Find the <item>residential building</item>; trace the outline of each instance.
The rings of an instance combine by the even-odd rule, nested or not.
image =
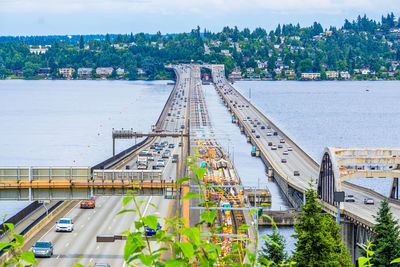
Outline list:
[[[261,75],[256,73],[250,73],[246,75],[248,79],[260,79],[261,77]]]
[[[92,76],[92,73],[93,69],[91,68],[78,68],[78,76],[82,78],[87,78]]]
[[[242,78],[242,74],[240,70],[235,70],[230,74],[229,74],[228,78],[234,80],[240,80]]]
[[[147,73],[141,68],[137,68],[137,74],[140,75],[144,75]]]
[[[73,68],[59,68],[59,74],[63,76],[65,78],[67,78],[72,77],[72,76],[75,71],[75,69]]]
[[[282,73],[282,69],[280,68],[275,68],[274,71],[277,75],[280,75]]]
[[[326,71],[327,78],[330,79],[337,79],[339,77],[339,73],[336,71]]]
[[[101,76],[108,76],[112,74],[113,70],[113,68],[111,67],[98,67],[100,68],[96,68],[96,74],[100,75]]]
[[[322,76],[321,75],[320,73],[302,73],[301,76],[302,79],[310,79],[308,80],[318,79]]]
[[[40,46],[30,46],[29,51],[31,52],[29,53],[38,54],[36,55],[40,54],[44,54],[48,51],[48,47],[47,46],[43,46],[39,45]]]
[[[11,70],[11,74],[16,76],[19,77],[23,77],[24,74],[23,71],[19,70]]]
[[[226,50],[224,49],[220,51],[222,52],[221,53],[226,56],[231,56],[230,52],[228,51],[230,50]]]
[[[361,71],[362,76],[363,75],[367,75],[371,73],[369,69],[370,68],[362,68]]]
[[[208,44],[204,44],[204,53],[205,55],[209,55],[211,52],[208,46],[206,45]]]
[[[118,68],[116,71],[117,75],[124,75],[125,72],[123,68]]]
[[[342,79],[346,79],[346,80],[351,78],[351,76],[348,71],[342,71],[340,72],[340,76]]]
[[[39,75],[49,75],[51,71],[51,68],[40,68],[38,72]]]
[[[289,70],[285,70],[285,75],[289,76],[294,75],[295,75],[295,71],[292,69],[287,69]]]
[[[250,73],[254,72],[254,68],[250,67],[246,69],[247,73]]]
[[[272,74],[267,72],[264,74],[264,78],[267,80],[272,80],[273,78]]]

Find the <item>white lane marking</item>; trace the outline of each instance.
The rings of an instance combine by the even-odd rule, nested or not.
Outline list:
[[[59,255],[55,258],[58,259],[60,258],[60,255]]]
[[[70,242],[66,243],[65,247],[68,247],[70,243],[68,243]]]
[[[86,225],[84,224],[82,224],[81,227],[82,228]]]
[[[97,249],[101,248],[100,247],[99,244],[96,248]]]
[[[90,220],[91,216],[89,216],[88,215],[87,220]]]
[[[54,226],[55,228],[55,225],[51,227],[50,228],[45,234],[41,236],[38,240],[42,240],[44,236],[46,236],[53,228]],[[66,214],[67,215],[79,205],[79,202]]]
[[[108,230],[111,230],[111,226],[110,227],[109,225]]]

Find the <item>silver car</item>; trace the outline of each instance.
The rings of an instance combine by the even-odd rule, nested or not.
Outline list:
[[[53,246],[51,242],[49,241],[37,241],[32,247],[32,252],[34,253],[35,257],[51,257],[53,254]]]

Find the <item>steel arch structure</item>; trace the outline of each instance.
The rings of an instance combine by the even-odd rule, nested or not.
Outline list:
[[[342,191],[341,186],[342,182],[357,178],[393,178],[392,187],[390,191],[390,198],[394,198],[399,199],[400,156],[400,148],[354,148],[328,147],[324,151],[320,167],[318,183],[318,193],[322,200],[332,205],[337,205],[333,197],[335,191]]]

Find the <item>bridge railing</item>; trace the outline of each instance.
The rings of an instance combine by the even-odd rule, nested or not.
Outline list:
[[[159,181],[163,180],[162,174],[162,170],[93,170],[93,181],[113,181],[117,180],[133,182],[138,181],[151,180],[149,181],[157,180]]]

